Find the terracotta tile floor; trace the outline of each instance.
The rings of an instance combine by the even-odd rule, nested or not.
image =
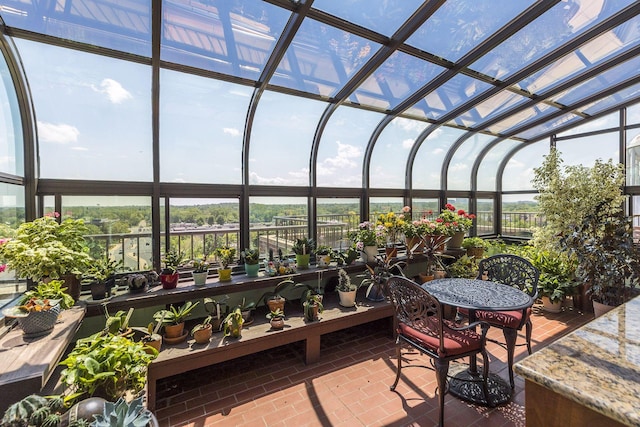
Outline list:
[[[248,426],[291,427],[314,426],[432,426],[437,424],[437,399],[435,395],[435,376],[430,367],[429,358],[407,348],[403,355],[410,365],[403,363],[402,377],[395,391],[389,389],[395,378],[396,361],[395,346],[387,322],[373,322],[365,325],[323,336],[320,363],[308,366],[303,363],[303,346],[297,343],[163,380],[159,385],[159,395],[156,412],[161,426]],[[524,426],[524,380],[517,376],[513,400],[500,408],[485,408],[466,403],[451,395],[445,397],[445,425],[449,427],[464,426]],[[592,314],[584,314],[569,308],[558,314],[545,313],[536,304],[533,317],[533,346],[535,351],[592,319]],[[508,379],[505,349],[495,343],[488,343],[491,370]],[[517,346],[516,361],[526,355],[526,346]],[[501,330],[491,329],[488,337],[502,340]],[[517,343],[525,342],[521,334]]]

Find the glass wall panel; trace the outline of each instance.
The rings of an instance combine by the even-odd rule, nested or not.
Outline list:
[[[329,246],[335,249],[344,250],[350,246],[351,242],[348,237],[348,232],[352,231],[357,229],[360,222],[360,200],[356,198],[319,198],[317,201],[317,244]]]
[[[384,115],[360,109],[342,106],[335,111],[329,120],[325,128],[318,148],[317,159],[317,185],[331,187],[352,187],[356,188],[362,186],[363,161],[366,148],[373,131],[382,119]]]
[[[538,204],[535,200],[536,193],[528,194],[515,194],[502,196],[502,235],[512,237],[521,237],[528,238],[532,237],[533,228],[544,226],[544,218],[538,212]]]
[[[473,164],[479,152],[496,138],[493,136],[485,135],[476,133],[463,142],[459,148],[455,152],[448,167],[447,176],[448,181],[447,190],[471,190],[471,172]]]
[[[308,211],[307,198],[303,197],[249,197],[250,233],[251,248],[259,248],[261,257],[266,257],[271,250],[276,258],[280,249],[285,257],[293,254],[292,247],[297,238],[309,237]]]
[[[602,134],[558,141],[556,144],[557,150],[561,153],[561,157],[565,166],[574,165],[580,165],[590,167],[594,164],[596,159],[600,159],[606,162],[612,158],[614,163],[620,162],[619,143],[619,132],[610,132]]]
[[[636,103],[631,106],[627,107],[627,125],[631,125],[638,124],[640,123],[640,104]]]
[[[596,5],[591,2],[575,2],[569,5],[565,2],[560,2],[484,56],[471,65],[472,69],[497,79],[505,79],[519,69],[528,65],[554,49],[560,46],[571,38],[586,31],[633,2],[633,0],[602,1]]]
[[[272,52],[277,40],[290,16],[290,12],[265,2],[257,2],[218,0],[197,0],[186,2],[179,0],[163,0],[162,5],[163,17],[161,47],[161,59],[167,61],[188,65],[239,77],[251,78],[257,80]]]
[[[239,248],[239,234],[240,230],[239,217],[239,199],[203,198],[194,199],[170,198],[170,248],[184,254],[186,261],[205,258],[210,261],[216,261],[214,253],[217,248],[227,247],[236,249],[236,261],[243,248]]]
[[[242,150],[244,129],[248,105],[251,96],[252,88],[207,78],[161,69],[160,116],[160,180],[166,182],[237,184],[242,183]]]
[[[440,189],[441,185],[441,179],[442,163],[447,152],[456,140],[465,133],[465,131],[445,126],[442,126],[433,131],[422,143],[416,155],[413,167],[413,188],[420,189]]]
[[[14,84],[3,56],[0,55],[0,172],[13,175],[24,176],[24,141],[22,129],[20,112]]]
[[[508,153],[516,146],[520,144],[520,141],[510,140],[503,140],[499,142],[489,150],[482,160],[478,168],[477,179],[477,190],[482,191],[497,191],[497,169],[507,153]]]
[[[397,214],[401,214],[404,206],[402,197],[371,197],[369,200],[369,204],[370,220],[375,222],[380,214],[385,214],[389,212],[393,212]]]
[[[637,244],[640,239],[640,234],[639,236],[640,228],[640,196],[632,196],[632,201],[633,211],[631,212],[633,228],[634,232],[633,234],[634,242]]]
[[[414,198],[412,201],[412,210],[411,212],[413,221],[421,218],[434,219],[437,217],[440,211],[439,202],[438,198]]]
[[[10,184],[0,183],[0,239],[8,239],[14,237],[15,230],[25,221],[25,206],[24,187]],[[0,271],[0,306],[4,305],[6,299],[10,299],[13,294],[18,292],[22,292],[26,290],[26,286],[25,282],[16,282],[15,272],[8,270]]]
[[[333,96],[371,57],[381,46],[368,40],[347,32],[310,19],[304,21],[270,81],[274,85],[278,85],[324,96]]]
[[[150,57],[151,53],[151,1],[128,0],[108,1],[98,0],[42,2],[38,1],[3,0],[2,17],[7,25],[47,35]]]
[[[622,106],[630,100],[634,100],[640,98],[640,84],[636,84],[622,89],[621,90],[610,95],[605,96],[596,101],[583,106],[578,109],[579,112],[585,113],[588,115],[595,115],[605,110],[618,106]]]
[[[152,252],[152,238],[151,201],[150,197],[116,196],[62,196],[61,219],[82,219],[89,229],[87,237],[90,249],[90,255],[96,259],[105,259],[122,262],[124,269],[133,271],[153,269]]]
[[[375,145],[371,158],[370,175],[370,186],[373,188],[404,188],[408,155],[416,139],[424,130],[429,124],[421,121],[402,118],[395,118],[384,129]]]
[[[561,137],[569,136],[578,134],[607,129],[609,129],[620,126],[620,113],[618,111],[596,119],[591,120],[583,124],[574,127],[564,132],[555,135],[560,138]]]
[[[495,224],[494,218],[495,214],[494,205],[494,199],[490,198],[486,199],[480,198],[477,201],[477,205],[475,225],[476,229],[476,236],[495,234],[496,232],[494,224]]]
[[[309,176],[310,154],[311,146],[319,119],[326,107],[326,103],[267,91],[261,97],[255,117],[250,138],[249,165],[249,184],[267,185],[309,186],[310,182]]]
[[[370,0],[345,0],[338,2],[334,0],[315,0],[312,7],[336,16],[387,36],[391,36],[400,26],[421,4],[423,0],[390,0],[376,3],[373,8]]]
[[[24,40],[16,40],[29,81],[37,119],[40,167],[40,178],[131,181],[152,181],[151,68],[147,66]]]
[[[533,190],[532,181],[534,177],[534,168],[539,167],[543,161],[543,156],[549,155],[550,147],[549,140],[544,140],[539,142],[525,145],[522,149],[518,150],[508,161],[505,167],[502,179],[502,191],[510,191]]]
[[[633,186],[640,185],[640,130],[638,129],[627,130],[627,135],[628,141],[626,145],[627,149],[626,158],[626,185]]]
[[[428,52],[453,62],[457,61],[465,54],[478,45],[530,5],[532,1],[523,1],[503,0],[487,2],[479,2],[475,0],[447,1],[407,40],[407,43]]]

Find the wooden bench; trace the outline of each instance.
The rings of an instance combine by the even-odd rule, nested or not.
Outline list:
[[[61,312],[59,319],[51,333],[45,336],[34,338],[24,338],[22,331],[19,327],[15,327],[0,339],[0,413],[4,413],[9,405],[31,394],[40,392],[51,376],[68,346],[73,340],[79,328],[85,313],[85,308],[76,306]]]
[[[155,410],[156,400],[156,384],[157,380],[276,347],[300,341],[305,341],[305,363],[311,364],[320,360],[320,344],[322,335],[380,319],[388,318],[390,335],[392,335],[393,306],[387,302],[372,302],[365,299],[363,294],[359,295],[357,307],[351,308],[340,307],[336,293],[332,292],[324,296],[324,311],[320,316],[320,321],[305,323],[299,301],[289,301],[284,310],[287,316],[285,329],[278,331],[271,330],[264,308],[255,312],[253,323],[243,328],[241,338],[224,338],[221,332],[215,333],[208,345],[197,345],[192,338],[176,346],[163,346],[158,358],[149,365],[147,379],[147,407],[151,410]]]

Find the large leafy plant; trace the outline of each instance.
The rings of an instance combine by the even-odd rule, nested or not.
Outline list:
[[[89,396],[96,394],[109,400],[114,401],[129,391],[135,394],[140,392],[144,388],[146,381],[147,366],[156,358],[158,353],[141,342],[135,342],[125,337],[118,335],[106,334],[101,332],[85,338],[78,340],[74,348],[60,364],[67,367],[61,372],[61,382],[71,387],[74,396],[85,394]]]
[[[14,270],[18,277],[29,278],[36,280],[46,277],[57,279],[66,274],[82,274],[88,267],[92,261],[88,247],[83,236],[89,231],[82,220],[67,219],[58,224],[55,218],[60,215],[56,214],[42,217],[20,225],[13,238],[0,242],[0,260],[5,263],[9,269]]]
[[[41,299],[58,300],[61,309],[67,309],[72,307],[75,303],[74,299],[70,294],[66,292],[67,287],[64,287],[64,281],[60,280],[52,280],[48,282],[41,282],[35,287],[25,292],[22,296],[19,301],[21,305],[32,299]]]

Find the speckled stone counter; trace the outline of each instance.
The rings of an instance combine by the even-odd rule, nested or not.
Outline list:
[[[525,389],[527,425],[535,425],[542,419],[556,419],[559,425],[568,426],[579,417],[589,421],[588,425],[619,425],[640,426],[640,296],[591,322],[515,364],[514,371],[526,379]],[[579,415],[582,407],[590,416]],[[599,417],[599,423],[593,424],[593,417]]]

